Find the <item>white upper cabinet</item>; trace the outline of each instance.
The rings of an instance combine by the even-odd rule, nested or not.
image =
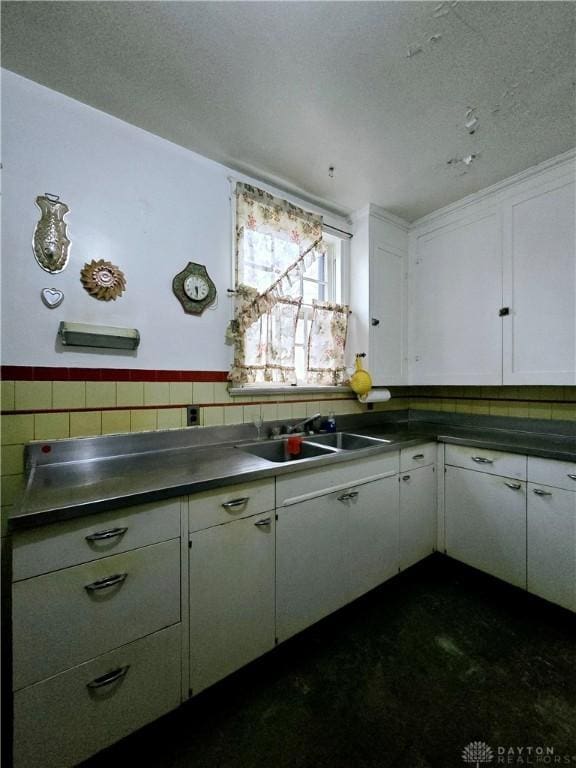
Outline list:
[[[412,383],[434,385],[499,384],[501,379],[501,320],[499,316],[502,295],[501,280],[502,273],[498,215],[490,210],[462,220],[434,224],[434,228],[418,233],[411,273],[410,339]]]
[[[399,385],[407,383],[407,279],[408,225],[375,206],[371,205],[355,216],[355,232],[351,247],[350,302],[353,312],[351,318],[348,345],[350,363],[356,353],[367,352],[366,366],[372,377],[375,386]]]
[[[572,153],[526,172],[418,221],[411,227],[410,264],[409,343],[410,384],[447,385],[565,385],[576,384],[575,365],[576,335],[576,264],[574,212],[574,161]]]
[[[575,371],[576,330],[575,193],[574,174],[570,173],[568,177],[524,192],[505,204],[504,213],[505,260],[504,283],[504,304],[510,307],[510,314],[503,322],[504,337],[503,384],[543,384],[572,385],[576,383]]]

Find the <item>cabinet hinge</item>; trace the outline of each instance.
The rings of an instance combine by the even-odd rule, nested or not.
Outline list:
[[[190,539],[188,543],[188,548],[191,549],[192,547],[192,542]]]
[[[279,642],[278,637],[275,637],[275,645],[278,645]]]
[[[275,514],[275,520],[278,520],[279,519],[278,514]]]
[[[192,698],[193,694],[193,689],[189,688],[188,694],[189,698]]]
[[[499,315],[500,317],[507,316],[510,314],[510,308],[508,307],[501,307],[499,311]]]

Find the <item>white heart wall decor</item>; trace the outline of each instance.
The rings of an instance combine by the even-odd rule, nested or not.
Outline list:
[[[41,297],[43,302],[48,308],[53,309],[61,305],[64,299],[64,293],[58,289],[44,288],[41,293]]]

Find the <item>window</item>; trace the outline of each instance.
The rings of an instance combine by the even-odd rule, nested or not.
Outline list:
[[[340,303],[342,295],[342,239],[323,232],[324,252],[309,269],[303,272],[300,285],[300,294],[303,298],[300,308],[295,341],[295,363],[297,384],[304,385],[308,383],[306,371],[306,362],[308,358],[308,350],[313,310],[313,302],[325,302]]]
[[[229,377],[235,385],[338,384],[342,382],[345,370],[343,358],[349,308],[342,304],[343,247],[340,238],[323,232],[322,218],[248,185],[239,183],[237,187],[236,248],[236,296],[235,317],[228,334],[235,344],[235,360]]]

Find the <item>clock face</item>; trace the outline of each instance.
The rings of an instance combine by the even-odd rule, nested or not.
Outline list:
[[[202,301],[207,297],[209,290],[209,286],[207,282],[203,277],[196,275],[191,275],[185,279],[183,287],[186,294],[192,301]]]
[[[172,286],[174,293],[182,305],[185,312],[189,314],[201,315],[205,308],[214,303],[217,295],[216,287],[210,277],[204,265],[189,262],[186,267],[173,278]]]

